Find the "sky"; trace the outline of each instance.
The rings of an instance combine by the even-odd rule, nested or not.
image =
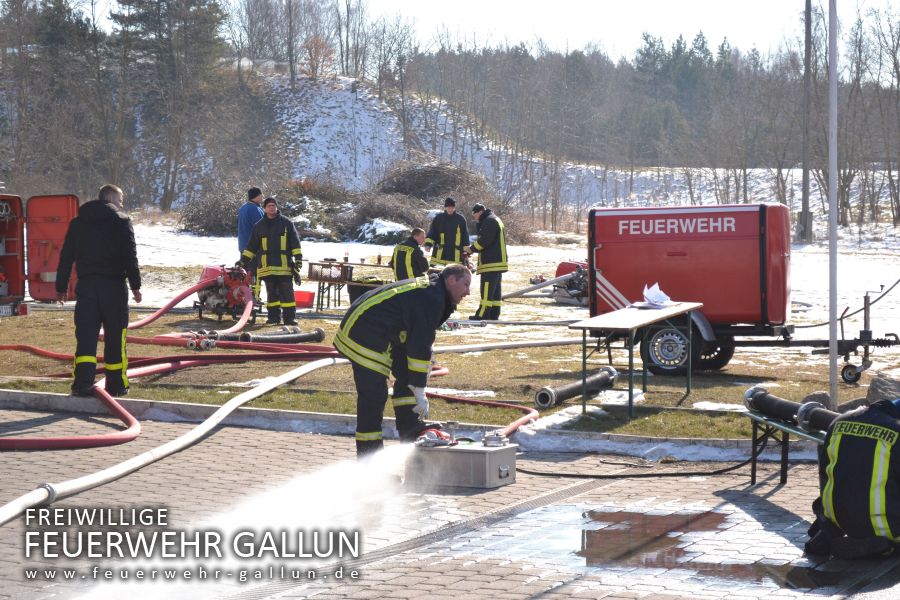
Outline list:
[[[539,37],[553,50],[561,51],[579,49],[591,44],[606,52],[612,58],[632,58],[641,41],[643,31],[662,38],[668,48],[681,34],[689,44],[700,30],[705,34],[709,48],[714,50],[726,36],[731,46],[746,51],[756,47],[764,56],[786,41],[802,40],[802,18],[805,0],[628,0],[453,0],[449,2],[414,0],[367,0],[370,17],[401,15],[414,21],[421,46],[427,51],[436,31],[445,28],[455,38],[460,37],[480,45],[495,46],[506,42],[534,44]],[[837,0],[839,19],[848,23],[854,21],[858,6],[864,12],[869,8],[900,7],[900,0]],[[828,11],[828,0],[813,0],[813,6],[821,5]]]

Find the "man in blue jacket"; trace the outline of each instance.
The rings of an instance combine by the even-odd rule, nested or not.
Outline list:
[[[462,299],[470,293],[471,273],[461,264],[452,264],[445,267],[439,275],[404,280],[374,289],[360,297],[350,306],[340,325],[334,341],[335,348],[351,361],[357,394],[356,450],[358,458],[383,448],[382,424],[384,408],[388,397],[387,379],[392,373],[395,378],[393,386],[393,404],[400,440],[413,441],[428,425],[423,421],[428,417],[429,409],[425,388],[431,365],[432,346],[436,331],[447,319]]]
[[[263,201],[263,196],[261,190],[256,187],[251,187],[248,191],[247,196],[247,200],[238,211],[237,222],[239,250],[239,254],[243,252],[246,248],[251,236],[252,229],[265,215],[261,205]],[[258,260],[248,263],[248,269],[253,279],[253,295],[256,303],[259,298],[260,285],[259,280],[256,276],[256,271],[258,264]]]

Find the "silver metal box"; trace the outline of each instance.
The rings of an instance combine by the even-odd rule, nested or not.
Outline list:
[[[501,446],[485,446],[479,443],[462,443],[454,446],[434,447],[417,446],[407,461],[405,471],[405,483],[421,486],[445,486],[475,488],[495,488],[515,482],[516,457],[517,445],[512,443]]]

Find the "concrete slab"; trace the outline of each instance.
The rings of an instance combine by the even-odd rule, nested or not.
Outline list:
[[[519,466],[547,476],[519,473],[515,484],[490,490],[436,488],[412,489],[393,483],[410,448],[391,442],[381,462],[359,466],[354,459],[354,442],[350,436],[224,426],[194,446],[111,483],[55,502],[70,515],[92,509],[167,509],[168,521],[158,527],[67,527],[65,531],[219,532],[225,557],[192,558],[182,547],[175,558],[92,558],[73,548],[74,558],[53,558],[36,551],[25,556],[26,533],[36,539],[57,528],[16,519],[0,528],[0,598],[281,598],[451,598],[466,593],[501,598],[793,598],[811,594],[824,598],[897,592],[898,561],[814,564],[801,554],[817,488],[816,466],[812,464],[792,464],[787,485],[779,486],[777,464],[761,464],[758,485],[749,487],[749,467],[713,476],[725,464],[702,463],[650,465],[634,459],[590,453],[529,452],[519,455]],[[144,421],[142,436],[128,444],[106,448],[37,452],[4,452],[0,457],[0,503],[5,503],[46,481],[58,482],[96,472],[186,433],[190,424]],[[268,555],[238,558],[230,542],[240,532],[357,531],[361,537],[361,555],[312,559]],[[98,416],[27,412],[8,408],[0,412],[0,435],[19,435],[23,427],[37,426],[47,435],[72,435],[118,427],[114,420]],[[175,581],[161,582],[167,570],[174,572]],[[598,475],[605,479],[573,478],[578,474]],[[151,569],[159,571],[156,581],[148,580]]]

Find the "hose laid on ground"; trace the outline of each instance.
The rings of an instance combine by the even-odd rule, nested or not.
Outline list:
[[[322,328],[317,328],[312,331],[303,333],[273,334],[267,334],[263,333],[259,334],[254,333],[244,332],[239,335],[239,341],[244,342],[292,344],[314,342],[322,342],[325,338],[325,332]],[[220,334],[219,339],[223,339]]]
[[[68,449],[109,446],[129,442],[140,435],[141,426],[137,419],[126,410],[98,384],[93,387],[94,396],[105,404],[107,408],[128,427],[124,430],[116,431],[111,433],[86,436],[74,436],[47,438],[43,437],[16,438],[8,437],[0,437],[0,450],[32,450],[55,449]]]
[[[578,345],[582,344],[582,338],[562,338],[557,339],[538,341],[502,342],[485,344],[463,345],[434,347],[433,354],[444,353],[458,353],[482,351],[517,348],[540,347],[568,345]]]
[[[610,388],[615,384],[618,373],[612,366],[601,367],[599,372],[587,378],[583,381],[572,382],[555,388],[547,387],[542,388],[535,394],[534,403],[537,408],[546,409],[557,405],[568,399],[575,397],[585,392],[593,394],[601,390]]]
[[[30,507],[45,503],[49,504],[59,499],[108,483],[194,444],[225,419],[229,414],[242,405],[278,387],[322,367],[349,362],[344,359],[329,358],[309,363],[265,382],[254,388],[234,397],[194,429],[167,443],[103,470],[83,477],[53,484],[46,483],[0,507],[0,526],[10,521]]]
[[[504,436],[509,436],[520,427],[538,419],[540,415],[536,410],[530,407],[505,403],[501,402],[481,400],[472,398],[463,398],[443,394],[431,393],[426,391],[426,395],[430,398],[434,398],[441,399],[450,403],[461,403],[474,404],[492,407],[517,410],[526,414],[508,425],[500,431]]]

